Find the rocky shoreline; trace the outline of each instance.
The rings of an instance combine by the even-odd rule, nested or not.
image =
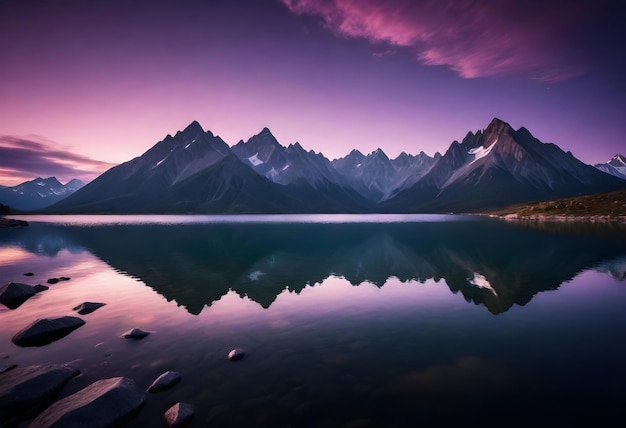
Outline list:
[[[149,386],[143,388],[125,375],[97,380],[70,395],[63,394],[64,387],[83,373],[74,363],[22,365],[18,362],[10,361],[8,354],[0,354],[0,427],[13,426],[29,423],[31,427],[59,427],[72,426],[109,427],[128,421],[138,414],[154,394],[173,389],[184,380],[184,374],[169,370],[156,377]],[[30,324],[15,333],[11,340],[14,345],[22,348],[41,347],[62,339],[80,328],[89,328],[88,315],[104,307],[107,303],[86,301],[70,309],[83,317],[74,316],[48,317],[31,320]],[[41,284],[33,285],[24,283],[11,282],[0,287],[0,304],[12,311],[19,310],[20,306],[37,294],[55,289]],[[195,415],[195,405],[172,399],[161,409],[163,425],[173,428],[187,426]],[[117,336],[119,340],[141,342],[153,332],[133,328]],[[224,358],[234,362],[245,358],[245,351],[233,348]],[[61,281],[70,281],[70,277],[50,277],[46,282],[52,286]],[[23,276],[30,277],[34,276],[33,272],[26,272]]]
[[[489,214],[488,217],[502,219],[507,221],[526,222],[568,222],[572,223],[576,222],[595,223],[626,223],[626,216],[617,216],[595,215],[587,216],[565,215],[547,215],[543,214],[535,215],[528,215],[513,213],[509,214]]]
[[[6,228],[23,227],[27,227],[29,223],[23,220],[11,219],[4,217],[0,217],[0,228]]]
[[[167,371],[156,378],[147,389],[140,388],[133,379],[122,376],[97,380],[71,395],[63,396],[63,388],[74,378],[81,375],[81,370],[71,364],[50,364],[24,365],[0,363],[0,426],[13,426],[30,421],[30,427],[55,427],[76,426],[103,427],[115,426],[134,417],[149,399],[150,395],[171,389],[184,378],[179,372]],[[12,339],[13,344],[20,347],[41,347],[61,339],[80,327],[88,328],[89,323],[81,318],[73,316],[42,318],[35,320],[14,335]],[[50,287],[12,282],[0,287],[0,303],[12,311],[16,309],[37,293],[47,291]],[[165,425],[171,428],[186,426],[195,415],[194,405],[182,402],[171,403],[162,416]],[[85,302],[71,309],[81,315],[87,315],[107,304],[96,302]],[[120,336],[119,340],[139,341],[151,333],[135,328]],[[53,284],[59,280],[68,281],[69,277],[49,278],[48,283]],[[231,354],[237,351],[238,359],[243,358],[243,351],[233,350]],[[29,271],[25,276],[33,276]]]

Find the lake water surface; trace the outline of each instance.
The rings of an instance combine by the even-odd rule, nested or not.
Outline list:
[[[0,230],[0,282],[45,283],[49,277],[69,276],[72,280],[56,283],[12,311],[0,305],[0,364],[72,363],[83,372],[63,389],[64,397],[104,377],[127,376],[144,388],[167,369],[181,372],[183,381],[167,392],[152,394],[128,427],[164,426],[162,413],[177,401],[193,403],[197,412],[191,426],[345,427],[484,426],[567,426],[573,423],[623,427],[626,422],[626,232],[624,225],[558,224],[515,224],[479,217],[403,215],[308,215],[304,216],[27,216],[30,227]],[[86,324],[63,339],[43,347],[19,348],[10,341],[15,333],[38,318],[77,314],[71,308],[87,300],[107,305],[83,317]],[[119,336],[135,326],[153,333],[141,341],[126,341]],[[226,356],[232,347],[245,350],[245,359],[231,363]]]

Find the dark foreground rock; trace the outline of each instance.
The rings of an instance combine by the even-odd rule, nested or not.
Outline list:
[[[68,281],[72,278],[61,276],[63,277],[55,278],[57,277],[49,278],[47,281],[48,284],[55,284],[61,281]]]
[[[18,367],[0,375],[0,426],[10,418],[28,414],[30,412],[43,408],[54,400],[64,385],[71,379],[81,372],[77,369],[64,365],[33,365],[35,366]]]
[[[1,287],[0,288],[0,303],[6,306],[10,309],[15,309],[21,305],[36,293],[33,287],[27,284],[12,282]]]
[[[38,346],[42,346],[63,338],[76,329],[85,324],[85,321],[78,317],[63,316],[65,317],[39,319],[19,332],[12,338],[12,342],[17,345],[23,347]]]
[[[122,338],[123,337],[127,339],[141,339],[151,334],[149,333],[151,332],[144,331],[138,328],[134,328],[122,334]]]
[[[49,287],[41,284],[38,284],[33,287],[33,288],[36,293],[41,293],[39,292],[45,291],[49,289]]]
[[[97,381],[85,388],[53,404],[41,413],[31,424],[30,428],[60,428],[79,427],[102,428],[114,426],[133,416],[146,399],[145,393],[138,388],[132,379],[116,377]]]
[[[181,427],[188,423],[193,417],[195,413],[195,408],[193,405],[186,403],[178,402],[173,406],[165,412],[164,417],[167,424],[170,428],[176,428]]]
[[[15,364],[10,363],[8,364],[4,364],[0,363],[0,374],[1,374],[13,369],[14,368],[18,366]]]
[[[232,361],[237,361],[242,359],[245,355],[245,353],[240,349],[234,349],[230,351],[228,355],[228,359]]]
[[[148,388],[147,392],[154,393],[159,392],[170,388],[179,382],[182,378],[180,373],[172,371],[167,371],[154,380]]]
[[[101,307],[106,305],[105,303],[85,302],[73,308],[73,310],[78,312],[78,314],[85,315],[93,312]]]

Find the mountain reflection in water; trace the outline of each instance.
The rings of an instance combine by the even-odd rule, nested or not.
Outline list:
[[[555,289],[589,267],[610,273],[617,279],[624,279],[625,228],[605,225],[539,225],[535,227],[479,218],[465,220],[421,223],[241,223],[150,225],[107,225],[86,227],[69,225],[35,224],[29,228],[4,234],[0,245],[10,242],[36,254],[53,254],[65,248],[75,253],[85,248],[118,271],[139,279],[169,300],[174,300],[195,315],[232,290],[257,302],[267,309],[284,289],[299,293],[304,287],[318,284],[332,275],[343,277],[355,286],[367,281],[380,287],[392,276],[405,281],[444,280],[453,293],[461,293],[468,302],[483,305],[493,314],[503,313],[513,306],[527,304],[538,292]]]

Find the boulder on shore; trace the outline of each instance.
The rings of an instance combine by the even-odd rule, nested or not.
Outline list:
[[[34,295],[35,291],[33,287],[27,284],[12,282],[1,287],[0,288],[0,303],[6,306],[10,309],[15,309],[24,303],[28,299]]]
[[[121,377],[116,377],[97,381],[83,389],[54,403],[40,414],[28,427],[35,428],[87,427],[94,428],[102,428],[114,426],[133,416],[145,401],[146,397],[145,393],[139,389],[132,379]]]
[[[144,331],[138,328],[134,328],[122,334],[122,338],[123,337],[127,339],[141,339],[151,334],[149,333],[151,332]]]
[[[106,305],[105,303],[85,302],[73,308],[73,310],[78,312],[78,314],[83,315],[85,315],[93,312],[101,307]]]
[[[150,386],[148,387],[147,391],[153,393],[159,392],[170,388],[179,382],[182,378],[180,373],[172,371],[167,371],[154,380]]]
[[[42,346],[63,338],[76,329],[85,324],[85,321],[77,317],[63,316],[65,317],[39,319],[14,335],[11,341],[16,345],[24,347],[37,346]]]
[[[168,427],[173,428],[178,428],[189,422],[193,417],[195,413],[195,408],[193,405],[186,403],[178,402],[165,412],[164,417]]]
[[[23,415],[44,407],[54,400],[64,385],[71,379],[81,373],[78,369],[64,365],[32,365],[34,366],[18,367],[0,375],[0,425],[9,418]]]

